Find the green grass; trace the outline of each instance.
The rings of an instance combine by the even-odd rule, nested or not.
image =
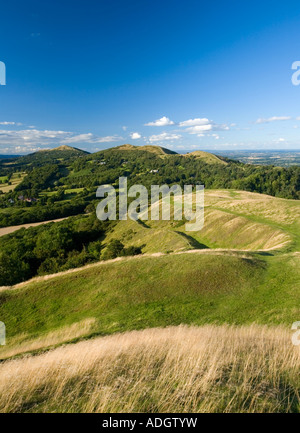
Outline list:
[[[187,157],[193,156],[197,159],[200,159],[209,164],[227,165],[227,162],[224,161],[215,155],[204,151],[196,151],[183,155]]]
[[[4,193],[6,193],[14,190],[18,184],[22,182],[22,181],[26,175],[26,173],[14,173],[10,180],[11,184],[10,186],[7,182],[8,179],[7,176],[0,177],[0,180],[7,183],[4,183],[0,184],[0,190]]]
[[[186,232],[184,221],[147,221],[139,224],[130,220],[118,222],[105,241],[109,242],[112,238],[120,239],[126,247],[133,245],[141,247],[143,252],[158,252],[177,251],[195,248],[216,248],[245,249],[254,251],[261,250],[275,249],[283,252],[300,251],[300,201],[281,199],[260,194],[230,190],[205,190],[205,210],[204,215],[205,221],[203,229],[197,232]]]
[[[7,325],[8,347],[19,341],[31,340],[93,318],[93,326],[82,333],[84,337],[152,327],[185,324],[203,325],[209,323],[221,324],[226,323],[241,325],[255,322],[261,324],[284,324],[289,326],[300,318],[299,267],[299,233],[299,202],[244,192],[221,190],[211,190],[206,192],[205,226],[201,232],[184,232],[184,226],[176,221],[148,221],[144,222],[126,221],[118,222],[107,236],[105,243],[116,237],[127,247],[131,245],[142,247],[143,253],[167,253],[192,249],[215,248],[251,248],[255,250],[283,241],[283,246],[271,252],[241,253],[208,251],[201,253],[173,254],[157,257],[128,258],[115,262],[97,264],[82,270],[22,284],[18,289],[0,291],[0,320]]]
[[[84,336],[112,334],[116,332],[160,326],[187,324],[201,325],[211,323],[249,324],[254,322],[261,324],[285,324],[289,326],[300,317],[299,268],[299,256],[291,253],[283,256],[241,255],[208,253],[201,254],[186,254],[131,258],[92,267],[47,280],[28,283],[17,289],[0,292],[0,318],[7,326],[8,348],[16,338],[32,339],[89,318],[95,318],[93,331]]]

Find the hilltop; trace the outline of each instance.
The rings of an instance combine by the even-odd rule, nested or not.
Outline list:
[[[52,149],[42,149],[30,154],[11,159],[7,163],[3,159],[2,165],[3,167],[20,170],[20,169],[24,170],[28,167],[34,167],[41,166],[47,164],[57,164],[65,162],[71,161],[75,158],[82,157],[90,154],[83,150],[65,145],[63,145]],[[1,170],[1,164],[0,167]]]
[[[20,161],[20,159],[31,158],[45,158],[46,155],[52,158],[62,158],[74,156],[86,155],[90,154],[88,152],[77,148],[65,145],[61,145],[61,146],[51,149],[42,149],[35,152],[22,157],[18,160]]]
[[[177,155],[177,153],[171,150],[159,146],[149,145],[140,146],[136,146],[129,144],[125,144],[120,146],[118,146],[107,150],[115,150],[124,151],[122,150],[131,151],[144,151],[155,154],[155,155],[160,156],[173,155]]]
[[[65,151],[69,151],[73,152],[78,153],[88,154],[89,153],[85,151],[78,148],[77,148],[70,146],[66,145],[62,145],[52,149],[42,149],[34,153],[44,152],[48,152]]]
[[[228,163],[219,157],[213,154],[207,152],[201,151],[195,151],[190,153],[185,154],[186,157],[194,157],[197,159],[201,159],[205,162],[209,164],[221,164],[225,165]]]

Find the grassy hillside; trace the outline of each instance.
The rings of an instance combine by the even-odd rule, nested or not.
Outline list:
[[[103,242],[107,246],[112,239],[118,239],[127,247],[134,246],[141,247],[145,255],[98,263],[52,276],[41,277],[29,282],[20,284],[13,289],[5,288],[0,292],[0,319],[6,323],[9,337],[7,346],[0,349],[0,357],[8,357],[25,351],[36,350],[77,338],[150,327],[185,324],[228,323],[238,324],[253,323],[291,325],[299,315],[300,294],[297,285],[300,279],[299,266],[299,202],[239,191],[213,190],[205,192],[205,225],[201,232],[185,232],[181,221],[149,221],[143,222],[121,221],[109,229]]]
[[[121,240],[126,247],[134,245],[141,247],[143,252],[173,252],[195,248],[223,248],[249,250],[268,250],[297,251],[300,247],[300,201],[280,199],[265,195],[232,190],[205,190],[205,221],[203,229],[198,232],[185,231],[185,223],[176,221],[146,221],[141,223],[130,221],[120,221],[108,235],[105,241],[107,243],[114,238]]]
[[[71,340],[80,336],[86,337],[136,329],[144,329],[149,327],[188,324],[201,325],[211,323],[249,324],[254,322],[264,324],[285,324],[289,327],[299,315],[300,295],[298,285],[299,281],[300,255],[295,253],[277,256],[245,254],[219,251],[202,250],[197,252],[157,256],[140,256],[92,265],[81,270],[70,271],[50,277],[41,277],[28,283],[23,283],[17,288],[0,291],[0,316],[2,321],[6,323],[8,339],[7,346],[0,348],[0,359],[30,350],[34,350]],[[73,333],[69,330],[75,327],[77,331]]]
[[[289,332],[279,327],[271,329],[255,326],[237,328],[225,326],[181,327],[154,329],[101,338],[63,347],[42,355],[0,364],[0,412],[153,412],[300,412],[299,390],[300,386],[299,372],[300,358],[299,348],[291,345]]]
[[[221,164],[225,165],[228,163],[217,156],[213,154],[203,151],[195,151],[185,155],[185,156],[190,157],[194,157],[197,159],[201,159],[205,162],[209,164]]]
[[[136,152],[142,151],[146,151],[155,155],[160,156],[173,155],[177,155],[177,153],[169,149],[160,146],[148,145],[140,146],[136,146],[129,144],[125,144],[120,146],[119,146],[109,149],[106,150],[109,151],[117,151],[115,150],[122,151],[138,151]]]
[[[3,181],[4,182],[0,183],[0,191],[3,191],[1,192],[6,193],[14,190],[23,180],[26,175],[26,173],[13,173],[11,177],[9,182],[5,180],[8,178],[6,177],[2,177]]]
[[[65,145],[63,145],[56,148],[50,149],[41,150],[31,154],[23,156],[17,159],[16,162],[17,165],[23,165],[40,164],[60,162],[65,160],[69,160],[70,158],[74,158],[86,155],[89,153],[80,149]]]
[[[144,146],[140,149],[127,145],[90,155],[79,154],[65,148],[25,158],[27,174],[15,191],[2,195],[0,219],[3,226],[11,225],[12,215],[30,221],[43,221],[44,212],[52,218],[87,212],[81,216],[2,237],[1,273],[4,284],[13,284],[37,274],[65,271],[58,274],[42,276],[15,286],[0,288],[0,320],[6,324],[7,344],[0,347],[0,373],[3,379],[0,385],[0,411],[116,411],[120,410],[137,411],[266,411],[299,412],[299,349],[292,346],[287,329],[300,317],[300,206],[298,201],[238,190],[240,188],[292,197],[299,197],[297,170],[255,168],[229,161],[215,160],[213,155],[197,154],[189,157],[169,153],[163,148]],[[113,183],[124,174],[130,183],[141,183],[148,187],[154,183],[205,184],[205,224],[200,232],[186,232],[185,221],[128,221],[112,222],[101,228],[95,217],[95,189],[99,184]],[[143,255],[98,262],[113,244],[112,240],[120,241],[131,254],[142,251]],[[20,191],[27,197],[39,197],[35,204],[24,203],[18,198]],[[16,269],[19,278],[6,283]],[[1,179],[9,179],[10,171],[6,168]],[[28,269],[36,269],[32,274],[24,274]],[[81,268],[69,268],[95,262]],[[17,168],[23,174],[23,165]]]

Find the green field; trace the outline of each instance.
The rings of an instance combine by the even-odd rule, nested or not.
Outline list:
[[[8,178],[9,177],[5,176],[0,177],[0,180],[4,183],[0,183],[0,191],[3,191],[1,192],[6,193],[12,191],[16,188],[16,186],[20,184],[25,177],[26,175],[26,173],[13,173],[11,178],[10,181],[10,185],[8,182]]]
[[[206,251],[202,252],[119,259],[114,262],[105,263],[70,272],[50,278],[44,277],[30,283],[21,283],[20,287],[12,290],[5,290],[0,293],[0,317],[6,324],[9,337],[7,346],[0,349],[0,356],[4,357],[26,351],[33,340],[39,339],[38,348],[44,347],[41,338],[51,332],[58,332],[57,344],[61,343],[58,330],[77,324],[87,319],[92,320],[92,328],[85,330],[85,337],[159,326],[186,324],[202,325],[208,323],[250,324],[255,323],[274,325],[279,324],[291,325],[300,314],[299,271],[300,259],[299,254],[292,253],[279,256]]]

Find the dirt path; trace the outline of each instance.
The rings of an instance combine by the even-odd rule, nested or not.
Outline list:
[[[65,217],[65,218],[56,219],[45,221],[33,223],[30,223],[22,225],[12,226],[1,228],[0,229],[0,237],[14,232],[22,228],[24,228],[26,229],[30,227],[33,227],[52,222],[59,222],[64,220],[69,217]]]

